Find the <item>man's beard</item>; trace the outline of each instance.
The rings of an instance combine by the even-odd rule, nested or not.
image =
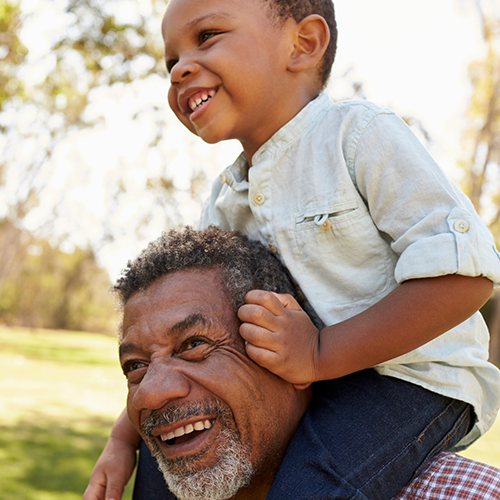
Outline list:
[[[145,438],[172,493],[180,500],[226,500],[231,498],[243,487],[248,485],[255,472],[250,459],[250,451],[249,446],[244,446],[232,422],[230,411],[222,406],[216,400],[205,400],[188,406],[172,407],[162,411],[152,411],[147,421],[142,424],[142,430]],[[190,456],[173,459],[166,459],[162,452],[158,443],[151,433],[157,426],[164,426],[195,416],[205,416],[214,414],[222,428],[216,444],[215,449],[203,449],[198,453]],[[217,457],[215,464],[199,471],[197,462],[209,453]]]

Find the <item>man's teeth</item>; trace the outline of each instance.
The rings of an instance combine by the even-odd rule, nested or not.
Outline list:
[[[189,106],[193,112],[198,106],[199,106],[210,98],[214,96],[216,92],[213,89],[211,90],[198,95],[196,98],[193,98],[189,99]]]
[[[192,433],[194,431],[200,431],[206,429],[211,429],[212,423],[207,419],[203,421],[196,422],[193,424],[187,424],[186,426],[182,426],[172,431],[160,435],[161,440],[164,441],[183,436],[183,435]]]

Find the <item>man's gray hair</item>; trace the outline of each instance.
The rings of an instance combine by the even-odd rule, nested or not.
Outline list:
[[[215,226],[209,226],[206,230],[197,230],[187,227],[182,230],[172,230],[163,234],[156,240],[150,243],[134,261],[129,261],[113,289],[118,296],[123,307],[132,294],[139,290],[145,290],[158,278],[181,270],[221,268],[221,283],[236,310],[243,304],[246,293],[253,289],[257,289],[290,294],[297,299],[297,290],[288,272],[276,257],[260,242],[250,240],[245,236],[235,231],[223,231]]]

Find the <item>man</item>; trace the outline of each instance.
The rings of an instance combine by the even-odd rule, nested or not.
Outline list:
[[[123,327],[120,343],[120,360],[129,385],[127,408],[130,419],[153,453],[171,492],[180,500],[340,498],[332,493],[332,484],[338,469],[351,467],[350,456],[355,454],[356,421],[345,421],[334,430],[322,412],[324,407],[333,404],[341,418],[343,401],[354,397],[358,390],[355,374],[347,379],[350,389],[346,397],[336,392],[334,402],[324,394],[337,390],[335,381],[315,385],[315,389],[298,390],[251,361],[245,353],[245,345],[238,332],[237,311],[248,291],[255,288],[296,295],[296,291],[287,273],[275,257],[261,245],[233,232],[223,232],[213,227],[203,231],[173,231],[154,242],[127,268],[115,287],[123,306]],[[497,491],[500,479],[497,471],[449,453],[438,455],[419,478],[410,483],[396,498],[403,500],[420,497],[422,492],[446,490],[447,498],[484,500],[483,493]],[[156,472],[156,463],[144,446],[138,470],[134,499],[164,500],[173,498]],[[378,396],[364,393],[358,402],[360,413],[375,404],[384,405]],[[412,425],[412,405],[403,404],[400,409],[402,425]],[[345,449],[342,463],[332,461],[328,449]],[[355,492],[341,498],[366,499],[364,495]],[[90,485],[85,498],[105,498],[94,494]],[[115,464],[125,458],[120,452],[110,461]],[[398,473],[397,465],[388,465],[394,474]],[[387,439],[392,439],[388,428]]]
[[[237,308],[242,304],[246,292],[254,288],[296,294],[294,286],[276,258],[261,245],[235,233],[224,233],[214,228],[201,232],[188,229],[181,233],[172,232],[151,244],[143,255],[130,265],[115,287],[124,305],[123,332],[120,345],[120,360],[129,385],[127,406],[129,417],[155,456],[171,491],[180,499],[254,499],[265,498],[291,439],[311,399],[311,390],[299,390],[251,361],[245,353],[244,342],[238,332]]]

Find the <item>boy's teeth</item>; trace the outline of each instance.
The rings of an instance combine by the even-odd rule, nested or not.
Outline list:
[[[205,102],[210,98],[214,97],[216,93],[217,92],[213,89],[207,92],[204,92],[199,96],[195,98],[194,97],[189,99],[188,104],[191,110],[193,111],[200,105]]]
[[[186,434],[189,434],[196,430],[197,431],[201,431],[206,429],[210,429],[212,427],[212,423],[208,420],[195,422],[194,424],[188,424],[184,427],[180,427],[172,431],[160,435],[161,440],[164,441],[170,440],[176,437],[180,437]]]

